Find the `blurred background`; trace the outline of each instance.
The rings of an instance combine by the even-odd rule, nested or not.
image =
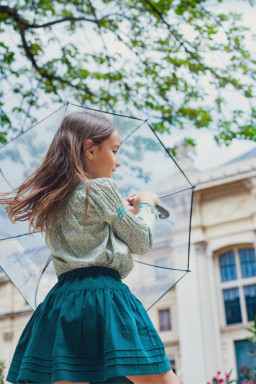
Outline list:
[[[255,1],[188,0],[143,0],[126,2],[121,0],[96,1],[84,0],[72,2],[55,0],[13,0],[0,2],[0,143],[3,145],[61,107],[67,101],[80,105],[149,120],[152,126],[190,181],[195,186],[191,235],[190,272],[148,311],[164,343],[173,369],[185,384],[205,384],[217,377],[227,383],[232,379],[242,382],[253,382],[253,373],[256,368],[256,346],[249,341],[253,334],[244,328],[253,328],[256,311],[256,177],[255,80],[256,66],[255,43],[255,24],[256,12]],[[31,308],[4,273],[0,271],[0,360],[4,363],[3,378],[21,333],[32,313]],[[171,242],[166,238],[157,243],[149,257],[155,265],[164,265],[170,252]],[[171,174],[154,186],[160,196],[174,187],[175,179]],[[156,285],[169,278],[165,271],[155,268],[153,278]],[[181,199],[175,203],[180,213],[186,206],[186,199]],[[178,247],[175,254],[178,261]]]

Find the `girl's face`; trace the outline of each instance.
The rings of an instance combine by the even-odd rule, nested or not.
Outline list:
[[[116,170],[121,164],[118,157],[118,151],[121,141],[121,136],[119,131],[116,128],[109,137],[108,139],[104,140],[101,144],[97,145],[93,145],[92,147],[85,151],[85,156],[86,170],[92,178],[101,178],[103,177],[112,178],[113,174]],[[83,147],[85,147],[87,142],[85,142]]]

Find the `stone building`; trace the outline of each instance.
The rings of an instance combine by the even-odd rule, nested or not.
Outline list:
[[[247,354],[251,347],[247,337],[251,335],[240,327],[251,327],[256,313],[256,263],[255,259],[256,237],[256,150],[252,150],[243,156],[219,167],[202,172],[196,171],[193,167],[193,162],[186,152],[178,161],[190,180],[195,185],[191,239],[190,272],[150,310],[149,314],[165,345],[167,354],[175,371],[185,384],[206,384],[218,371],[228,372],[232,369],[231,378],[238,377],[238,371],[244,365],[256,368],[255,359]],[[20,335],[32,312],[20,294],[10,282],[4,273],[0,273],[0,360],[5,360],[8,366]],[[156,263],[159,258],[164,259],[164,248],[160,254],[156,252],[151,256]],[[157,268],[155,274],[156,282],[163,277]]]
[[[166,330],[159,333],[165,344],[167,353],[170,359],[175,362],[176,372],[185,384],[204,384],[212,379],[219,371],[228,373],[232,369],[231,379],[239,376],[239,371],[244,364],[256,370],[256,358],[248,355],[248,350],[253,349],[248,340],[250,334],[240,327],[251,327],[256,313],[256,261],[255,257],[256,239],[256,148],[242,156],[222,166],[203,172],[198,172],[194,169],[192,160],[187,155],[180,160],[180,165],[196,188],[194,194],[191,241],[190,273],[154,307],[150,311],[156,327],[160,332],[160,327]]]

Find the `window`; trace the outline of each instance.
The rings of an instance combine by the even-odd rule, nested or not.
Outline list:
[[[238,377],[239,381],[244,382],[244,376],[242,373],[243,370],[245,372],[244,368],[247,367],[250,371],[251,375],[253,375],[252,373],[255,368],[255,359],[254,354],[256,354],[256,347],[247,339],[243,339],[245,340],[239,340],[234,342],[236,358],[237,368]],[[252,353],[249,352],[251,351]]]
[[[256,285],[249,285],[244,287],[244,292],[246,304],[247,311],[248,321],[253,321],[256,314]]]
[[[159,317],[160,331],[166,331],[171,330],[171,322],[170,313],[170,309],[166,309],[164,310],[159,310]]]
[[[239,253],[241,266],[242,278],[246,278],[248,277],[255,276],[256,274],[256,265],[255,250],[251,248],[248,248],[244,249],[239,249]]]
[[[256,261],[254,248],[241,248],[235,247],[234,249],[224,253],[219,256],[220,280],[225,312],[226,324],[228,325],[240,323],[245,323],[248,321],[253,321],[256,314]]]
[[[237,279],[236,269],[235,260],[235,255],[233,251],[225,253],[221,255],[220,256],[220,260],[221,276],[221,280],[223,281],[227,281]]]
[[[234,289],[229,289],[223,290],[223,294],[225,306],[226,318],[226,323],[229,324],[239,323],[242,322],[239,293],[238,288],[232,288]]]

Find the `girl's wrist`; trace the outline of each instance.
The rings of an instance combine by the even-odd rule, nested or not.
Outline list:
[[[144,205],[147,205],[157,210],[158,213],[159,211],[159,209],[155,206],[147,202],[139,202],[138,204],[138,208]]]
[[[142,200],[144,201],[140,201],[139,200],[138,205],[141,204],[147,204],[151,206],[155,207],[154,203],[152,201]]]

